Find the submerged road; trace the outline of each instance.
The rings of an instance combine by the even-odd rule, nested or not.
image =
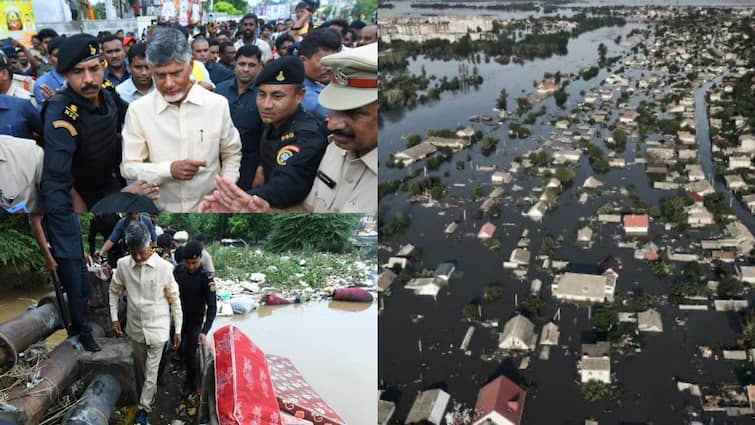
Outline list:
[[[709,88],[724,76],[720,75],[712,80],[705,83],[695,90],[694,96],[695,100],[696,137],[699,148],[699,154],[702,167],[707,179],[712,183],[715,190],[720,193],[725,193],[732,210],[739,220],[747,227],[750,232],[755,234],[755,218],[730,191],[726,188],[725,184],[721,179],[717,179],[715,175],[715,170],[712,158],[712,151],[707,106],[705,98],[705,94]]]

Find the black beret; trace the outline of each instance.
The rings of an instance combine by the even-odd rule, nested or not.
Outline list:
[[[183,259],[196,259],[202,257],[202,247],[200,243],[196,240],[192,240],[185,245],[183,249],[182,256]]]
[[[255,86],[266,84],[273,84],[277,85],[288,84],[302,84],[305,78],[304,65],[298,57],[288,56],[284,56],[267,64],[259,74],[256,79]]]
[[[66,38],[59,44],[58,61],[56,69],[61,74],[67,72],[80,62],[86,61],[100,57],[99,41],[94,37],[88,34],[77,34]]]

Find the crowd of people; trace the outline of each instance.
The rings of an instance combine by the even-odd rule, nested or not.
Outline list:
[[[58,216],[44,221],[70,221],[73,214],[89,211],[246,212],[291,211],[338,212],[370,212],[377,208],[377,25],[333,20],[311,27],[310,11],[303,2],[294,21],[264,24],[252,13],[235,23],[209,24],[189,30],[176,25],[152,25],[142,38],[125,32],[61,36],[45,28],[33,37],[31,49],[13,40],[0,57],[0,136],[0,175],[9,177],[0,184],[4,210]],[[18,155],[35,161],[9,161]],[[19,139],[34,140],[37,144],[19,143]]]

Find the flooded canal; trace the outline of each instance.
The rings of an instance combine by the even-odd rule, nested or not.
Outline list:
[[[341,416],[350,425],[372,425],[377,422],[375,392],[377,385],[377,304],[338,302],[307,302],[309,303],[281,306],[262,306],[257,310],[244,316],[217,317],[213,330],[230,322],[244,331],[265,353],[288,357],[309,383]]]
[[[517,174],[513,183],[505,187],[500,217],[490,220],[499,227],[494,237],[502,243],[498,250],[489,250],[475,237],[484,220],[473,220],[480,203],[472,201],[472,187],[479,185],[486,194],[491,192],[490,174],[477,171],[477,165],[495,165],[497,170],[507,170],[514,158],[539,146],[555,129],[548,123],[568,115],[586,91],[595,90],[610,73],[603,68],[594,79],[571,81],[566,109],[559,109],[551,97],[533,107],[547,106],[546,115],[531,126],[532,136],[524,140],[507,137],[508,124],[496,129],[479,125],[473,127],[500,139],[497,151],[486,158],[477,147],[459,153],[427,176],[438,176],[448,190],[440,208],[407,203],[405,191],[381,199],[381,208],[387,218],[401,210],[411,219],[406,231],[380,241],[393,249],[410,242],[422,251],[414,270],[432,270],[443,261],[456,261],[456,273],[437,298],[418,296],[396,283],[379,318],[379,375],[383,398],[398,404],[394,422],[402,423],[419,391],[442,387],[454,400],[473,408],[479,388],[502,373],[528,388],[522,423],[533,425],[577,424],[592,416],[602,424],[635,423],[680,424],[690,420],[688,410],[700,411],[699,401],[692,402],[677,390],[679,380],[710,387],[721,383],[745,385],[748,378],[743,375],[744,363],[700,357],[699,347],[704,345],[716,350],[735,346],[742,326],[736,313],[680,311],[659,297],[670,293],[670,283],[653,276],[647,263],[633,258],[633,250],[616,245],[623,235],[619,225],[592,223],[595,243],[587,250],[575,246],[576,233],[604,203],[627,204],[619,189],[630,185],[645,205],[654,205],[674,192],[654,190],[643,166],[632,163],[643,154],[644,145],[631,140],[624,155],[629,166],[597,176],[606,185],[583,205],[577,201],[585,178],[594,174],[584,155],[575,170],[574,180],[559,196],[558,206],[539,223],[522,216],[532,203],[521,201],[532,188],[543,186],[543,178]],[[520,358],[497,354],[493,360],[483,360],[497,351],[498,337],[505,322],[517,312],[516,302],[530,294],[530,282],[537,278],[549,286],[554,274],[539,267],[542,261],[532,260],[525,279],[519,280],[502,267],[525,229],[529,232],[529,248],[533,258],[544,253],[541,246],[546,234],[563,241],[551,256],[578,264],[596,265],[611,255],[621,262],[616,294],[643,293],[655,297],[654,307],[660,311],[664,326],[663,334],[644,336],[641,351],[622,356],[612,354],[612,374],[621,391],[615,400],[591,403],[582,399],[577,366],[581,344],[593,342],[592,324],[587,307],[554,303],[548,289],[543,290],[544,312],[534,321],[536,333],[559,312],[560,340],[547,361],[530,352],[529,369],[518,370]],[[493,63],[477,65],[485,83],[466,93],[443,93],[439,101],[406,111],[386,113],[380,133],[382,165],[390,154],[406,148],[401,137],[411,133],[425,134],[426,130],[470,125],[469,115],[490,114],[501,87],[508,89],[510,110],[516,98],[533,92],[533,80],[541,80],[544,72],[574,72],[597,63],[598,44],[605,43],[609,56],[625,55],[632,45],[613,42],[619,35],[624,42],[631,31],[648,27],[635,21],[623,27],[609,27],[587,32],[569,41],[568,54],[503,66]],[[498,327],[486,328],[477,325],[469,346],[470,356],[458,349],[469,324],[460,317],[465,304],[480,302],[484,288],[495,285],[503,289],[503,299],[482,305],[482,320],[498,320]],[[454,75],[459,61],[432,61],[421,57],[409,62],[414,73],[424,65],[429,75]],[[399,179],[424,165],[421,161],[405,169],[380,168],[380,180]],[[692,230],[688,236],[668,234],[655,230],[647,239],[699,240],[706,232]],[[722,413],[697,417],[705,423],[752,423],[752,418],[728,418]],[[456,218],[464,217],[454,235],[445,237],[444,227]],[[626,73],[634,82],[645,70],[626,69]],[[463,170],[456,170],[453,164],[471,154]],[[632,96],[628,107],[636,107],[643,96]],[[607,123],[617,119],[619,111],[613,107]],[[380,263],[385,263],[391,253],[380,251]],[[608,153],[599,136],[592,140]],[[523,189],[512,193],[513,184]]]

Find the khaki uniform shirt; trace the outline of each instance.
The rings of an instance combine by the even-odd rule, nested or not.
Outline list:
[[[129,180],[142,179],[160,186],[159,197],[155,204],[161,209],[170,212],[186,212],[196,210],[203,197],[214,191],[214,177],[218,175],[228,177],[234,181],[238,180],[241,157],[241,143],[238,132],[233,125],[227,100],[223,97],[206,90],[194,83],[188,94],[179,107],[171,104],[156,90],[131,103],[126,116],[123,134],[123,160],[121,166],[122,176]],[[170,171],[171,162],[186,159],[207,161],[207,167],[201,167],[192,180],[178,180],[173,178]]]
[[[313,208],[313,212],[335,212],[358,213],[373,212],[377,210],[377,147],[361,157],[357,157],[352,151],[347,151],[340,148],[333,143],[330,143],[320,163],[314,183],[305,203]]]
[[[18,138],[0,134],[0,213],[14,207],[26,206],[25,212],[42,213],[43,209],[39,193],[39,187],[42,175],[44,154],[42,149],[36,145],[34,140]]]
[[[183,318],[178,285],[174,278],[172,265],[154,252],[147,261],[141,265],[137,264],[130,255],[119,259],[110,286],[109,300],[111,320],[118,321],[118,303],[121,292],[125,289],[128,295],[126,333],[135,341],[149,345],[160,344],[170,340],[170,316],[171,310],[176,332],[180,332]]]

